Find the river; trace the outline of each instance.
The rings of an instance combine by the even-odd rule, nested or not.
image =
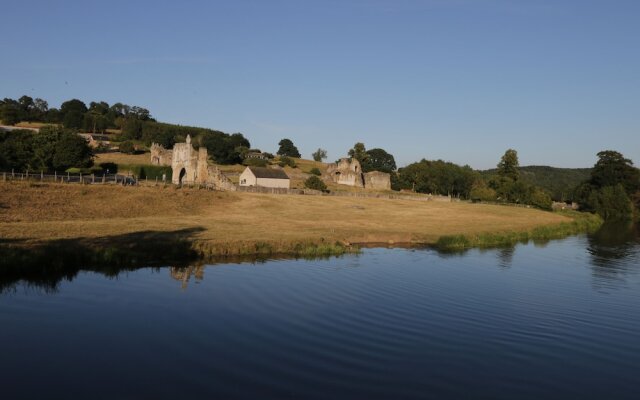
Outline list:
[[[446,254],[427,249],[364,249],[362,254],[318,260],[272,260],[96,272],[83,270],[41,279],[32,271],[22,279],[0,282],[0,384],[3,399],[38,398],[91,398],[95,399],[180,398],[430,399],[449,398],[506,399],[637,399],[640,393],[640,242],[637,226],[612,226],[595,233],[544,243],[521,244],[513,248]]]

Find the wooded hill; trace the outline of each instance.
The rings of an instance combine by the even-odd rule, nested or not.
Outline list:
[[[574,189],[580,184],[590,178],[591,168],[559,168],[547,166],[525,166],[519,167],[520,175],[520,179],[532,185],[538,186],[548,191],[554,201],[570,201],[574,199]],[[497,174],[497,169],[488,169],[480,172],[485,179]]]

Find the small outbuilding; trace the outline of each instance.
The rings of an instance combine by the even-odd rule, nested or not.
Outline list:
[[[271,188],[281,188],[290,189],[290,179],[284,170],[262,167],[258,167],[248,166],[241,174],[239,178],[239,186],[255,186]]]

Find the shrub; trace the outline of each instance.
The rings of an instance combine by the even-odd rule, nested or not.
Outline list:
[[[314,175],[314,176],[309,177],[304,183],[305,188],[322,191],[326,191],[327,190],[327,186],[325,184],[321,179]]]
[[[296,166],[295,159],[294,161],[291,157],[285,156],[281,156],[278,164],[281,168],[282,167],[288,166],[292,168],[296,168]]]
[[[132,141],[125,141],[119,144],[119,151],[123,153],[130,154],[134,154],[135,152],[135,147]]]
[[[497,196],[496,191],[492,189],[485,186],[476,186],[471,189],[470,194],[471,200],[476,201],[495,201]]]
[[[321,171],[317,168],[313,167],[315,168],[312,168],[309,172],[310,174],[318,176],[321,176]]]

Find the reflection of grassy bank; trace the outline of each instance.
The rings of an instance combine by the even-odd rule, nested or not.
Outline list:
[[[176,267],[186,266],[194,262],[205,263],[244,261],[252,261],[271,258],[295,258],[316,259],[356,252],[357,248],[337,243],[292,242],[271,243],[267,242],[249,243],[230,243],[222,245],[193,241],[193,237],[203,229],[189,229],[171,232],[140,232],[118,236],[98,238],[87,240],[55,240],[26,246],[18,241],[0,240],[0,293],[10,288],[20,281],[47,289],[55,289],[61,280],[72,280],[81,270],[98,272],[107,276],[116,276],[120,273],[146,267],[157,267],[170,265]]]
[[[569,211],[560,213],[574,219],[569,222],[564,222],[557,224],[537,227],[527,231],[501,232],[488,232],[471,235],[450,235],[440,237],[434,245],[435,248],[444,251],[454,251],[472,248],[490,248],[507,247],[512,246],[518,243],[525,243],[530,240],[537,241],[548,241],[553,239],[557,239],[580,233],[588,233],[596,231],[602,225],[603,221],[600,217],[594,214]]]

